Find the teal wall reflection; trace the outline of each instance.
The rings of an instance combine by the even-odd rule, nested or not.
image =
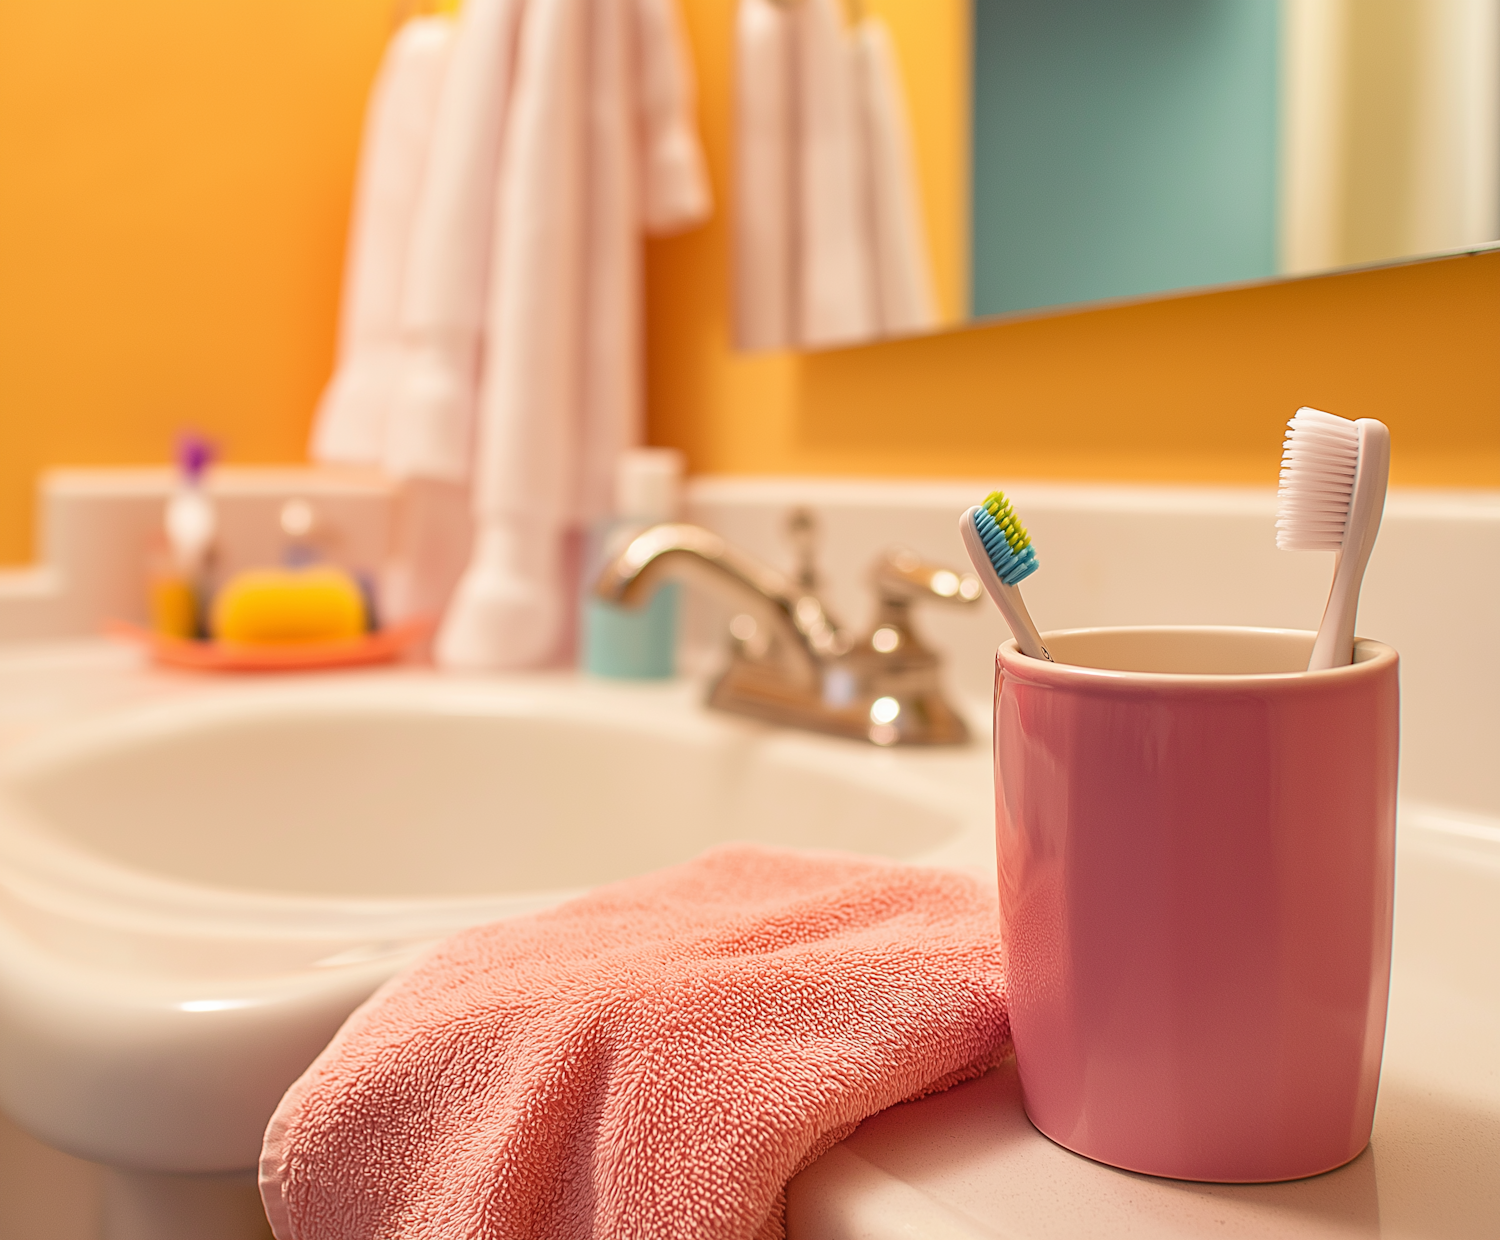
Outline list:
[[[1273,276],[1277,268],[1280,5],[1273,0],[974,0],[972,313],[982,315]]]

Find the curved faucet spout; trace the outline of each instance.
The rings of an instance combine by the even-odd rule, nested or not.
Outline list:
[[[922,644],[910,623],[911,604],[919,597],[970,603],[983,592],[976,581],[902,551],[888,553],[877,565],[875,580],[881,598],[875,627],[856,643],[835,624],[812,589],[810,570],[803,585],[733,548],[711,531],[685,522],[654,525],[631,540],[604,569],[594,587],[597,598],[626,607],[642,605],[665,579],[687,579],[724,598],[735,611],[728,664],[710,687],[706,703],[715,709],[881,744],[947,744],[963,742],[968,734],[962,719],[942,695],[937,655]]]
[[[815,596],[799,594],[784,575],[730,547],[722,538],[703,528],[686,522],[654,525],[637,536],[606,566],[596,584],[595,593],[601,599],[628,607],[641,606],[665,579],[691,580],[716,594],[738,610],[749,613],[770,642],[765,657],[780,664],[805,687],[820,684],[820,660],[837,649],[841,637]]]

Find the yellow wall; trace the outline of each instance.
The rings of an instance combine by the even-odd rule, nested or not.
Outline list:
[[[376,0],[0,0],[0,561],[27,558],[34,477],[46,464],[162,460],[175,430],[190,423],[221,437],[231,461],[297,460],[331,356],[344,231],[363,100],[396,5]],[[738,357],[728,349],[726,232],[722,213],[709,228],[649,246],[649,418],[653,441],[685,447],[696,470],[1269,480],[1284,417],[1302,401],[1391,421],[1398,480],[1500,486],[1500,255],[1000,325],[817,357]],[[720,203],[726,201],[731,0],[682,0],[700,68],[703,124]],[[920,133],[948,133],[948,165],[922,158],[935,250],[962,243],[961,147],[953,110],[966,88],[957,78],[913,119]],[[925,52],[902,48],[907,79],[937,73],[961,4],[941,0]],[[878,0],[898,35],[923,12],[923,0]]]

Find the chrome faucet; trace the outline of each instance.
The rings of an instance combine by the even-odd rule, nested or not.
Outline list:
[[[878,744],[958,744],[967,739],[967,727],[941,691],[939,656],[919,640],[911,624],[911,604],[923,599],[965,604],[978,600],[983,588],[976,577],[926,562],[910,551],[892,550],[877,559],[870,574],[879,605],[870,631],[855,641],[832,618],[814,589],[809,520],[794,515],[792,528],[801,545],[801,568],[795,581],[731,547],[719,536],[695,524],[656,524],[635,537],[604,570],[594,588],[599,598],[628,607],[643,605],[663,580],[681,579],[699,583],[734,606],[729,665],[710,690],[707,703],[713,708],[816,731],[863,739]]]

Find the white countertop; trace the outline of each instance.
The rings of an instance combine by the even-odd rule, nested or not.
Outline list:
[[[1459,1240],[1500,1235],[1500,1109],[1414,1083],[1387,1066],[1372,1144],[1343,1169],[1309,1179],[1273,1185],[1211,1185],[1152,1178],[1095,1164],[1046,1140],[1026,1121],[1013,1062],[978,1081],[875,1117],[801,1177],[792,1191],[791,1240],[917,1237],[936,1240],[1102,1237],[1224,1237],[1228,1238],[1399,1237]]]
[[[1312,1179],[1280,1185],[1226,1186],[1183,1183],[1114,1170],[1072,1154],[1039,1135],[1025,1119],[1013,1064],[938,1096],[880,1113],[793,1182],[789,1208],[789,1240],[934,1240],[1124,1236],[1322,1237],[1371,1236],[1453,1240],[1500,1236],[1500,821],[1405,804],[1400,828],[1394,976],[1384,1068],[1373,1145],[1346,1168]],[[204,691],[203,678],[154,672],[130,649],[101,641],[0,649],[0,749],[79,714]],[[971,760],[988,764],[983,746],[974,746]]]
[[[1100,1165],[1056,1145],[1032,1127],[1025,1117],[1014,1061],[979,1080],[878,1115],[795,1180],[789,1198],[789,1240],[1081,1240],[1094,1237],[1397,1238],[1404,1240],[1493,1240],[1500,1235],[1500,823],[1406,806],[1400,822],[1393,978],[1381,1083],[1372,1144],[1342,1169],[1304,1180],[1270,1185],[1210,1185],[1155,1178]]]

